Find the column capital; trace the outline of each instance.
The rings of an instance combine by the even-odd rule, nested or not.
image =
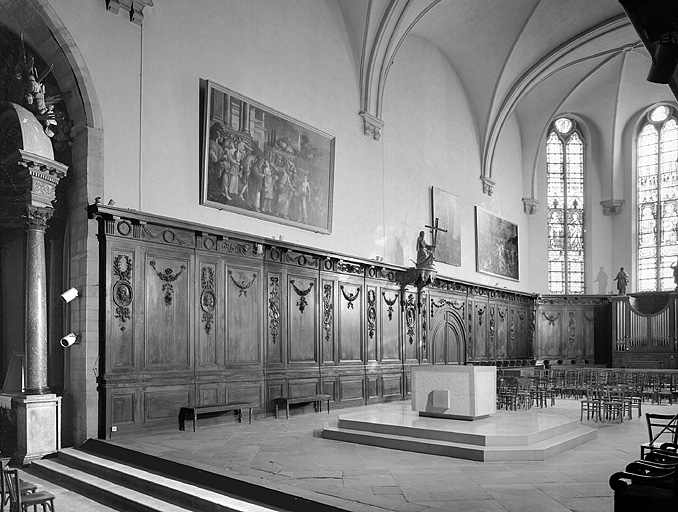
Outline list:
[[[533,215],[537,213],[540,202],[536,198],[532,197],[523,197],[522,199],[524,206],[524,213],[528,214]]]
[[[612,200],[601,201],[600,203],[602,206],[604,215],[609,216],[614,215],[618,215],[621,213],[622,207],[625,202],[624,200],[618,200],[610,199]]]
[[[54,212],[54,208],[40,207],[30,205],[26,207],[26,212],[25,216],[28,229],[44,231],[47,229],[47,222],[51,219]]]

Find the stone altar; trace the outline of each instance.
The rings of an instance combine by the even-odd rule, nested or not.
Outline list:
[[[420,416],[426,416],[455,419],[474,420],[486,417],[496,412],[496,366],[476,366],[435,365],[431,366],[411,366],[412,410],[418,411]]]

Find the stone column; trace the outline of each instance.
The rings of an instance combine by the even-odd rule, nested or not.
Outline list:
[[[26,380],[25,394],[41,394],[50,392],[47,383],[47,288],[45,242],[45,233],[47,222],[52,215],[53,209],[49,208],[29,206],[27,212],[28,224],[26,250]]]

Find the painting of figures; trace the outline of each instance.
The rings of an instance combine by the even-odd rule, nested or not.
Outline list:
[[[518,234],[518,226],[493,214],[488,211],[476,206],[476,237],[477,271],[519,281]]]
[[[203,205],[269,220],[327,234],[332,231],[332,214],[334,158],[334,138],[315,129],[210,81],[204,81],[201,201]]]
[[[433,226],[438,219],[438,227],[442,229],[436,233],[436,238],[435,259],[440,262],[456,266],[461,266],[461,245],[460,230],[459,197],[456,196],[436,187],[432,187]]]

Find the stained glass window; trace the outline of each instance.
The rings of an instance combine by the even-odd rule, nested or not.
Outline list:
[[[678,257],[678,172],[678,127],[675,111],[667,106],[658,106],[650,112],[640,130],[637,141],[637,188],[638,220],[638,244],[637,265],[638,291],[666,291],[675,289],[672,265],[675,265]]]
[[[581,294],[585,293],[584,249],[584,144],[573,120],[561,117],[554,122],[546,142],[547,166],[547,211],[548,233],[548,281],[550,293],[565,294]]]

